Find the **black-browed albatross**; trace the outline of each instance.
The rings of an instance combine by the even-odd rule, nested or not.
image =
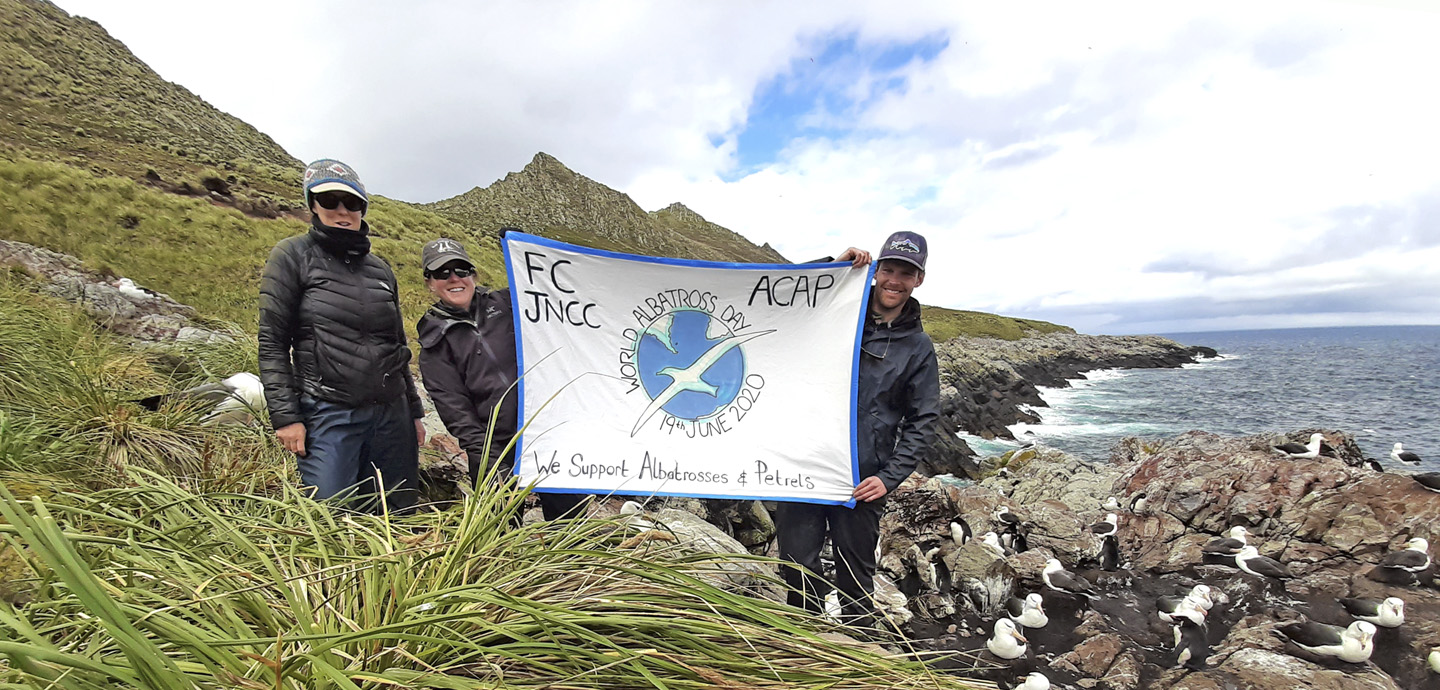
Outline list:
[[[1237,567],[1244,572],[1263,577],[1278,579],[1285,579],[1294,577],[1285,564],[1265,556],[1260,555],[1256,547],[1247,544],[1235,557]]]
[[[1386,554],[1381,560],[1379,564],[1382,568],[1401,570],[1414,574],[1419,573],[1430,567],[1431,559],[1428,554],[1428,541],[1419,537],[1408,540],[1404,549]]]
[[[1355,619],[1369,622],[1381,627],[1394,628],[1404,623],[1404,601],[1397,597],[1389,597],[1383,600],[1379,600],[1356,598],[1342,598],[1338,600],[1342,607]]]
[[[1238,554],[1247,544],[1246,538],[1248,533],[1244,526],[1236,525],[1229,529],[1226,537],[1217,538],[1210,541],[1201,547],[1202,553],[1230,556]]]
[[[1042,572],[1042,578],[1047,586],[1053,590],[1075,595],[1088,597],[1093,588],[1088,580],[1065,569],[1058,559],[1049,558]]]
[[[1422,462],[1420,456],[1412,452],[1403,450],[1402,442],[1395,443],[1391,453],[1391,458],[1398,462],[1410,465],[1418,465]]]
[[[1377,631],[1374,625],[1366,621],[1355,621],[1346,628],[1309,621],[1288,624],[1277,627],[1275,631],[1299,647],[1315,654],[1334,657],[1349,663],[1363,663],[1369,659],[1373,651],[1373,639]]]
[[[1293,459],[1310,459],[1319,456],[1323,435],[1317,432],[1311,435],[1309,443],[1305,445],[1289,442],[1272,446],[1273,451]]]

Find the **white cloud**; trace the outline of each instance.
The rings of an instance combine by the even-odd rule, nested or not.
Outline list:
[[[1370,323],[1377,318],[1440,321],[1440,305],[1388,308],[1385,292],[1435,282],[1420,260],[1439,220],[1440,99],[1429,86],[1440,57],[1440,13],[1363,4],[1303,3],[924,4],[899,10],[870,3],[483,3],[250,3],[244,10],[179,2],[123,3],[61,0],[67,10],[95,18],[159,72],[263,130],[303,160],[330,154],[356,164],[376,192],[426,202],[489,184],[542,150],[653,209],[678,200],[713,220],[802,261],[854,245],[873,248],[892,229],[917,229],[931,238],[934,265],[920,297],[947,306],[1069,318],[1076,327],[1122,331],[1241,324],[1276,318],[1256,310],[1293,307],[1290,322]],[[810,122],[855,130],[851,137],[795,139],[769,164],[733,180],[736,146],[758,88],[780,77],[824,80],[833,93],[860,98],[853,109],[812,113]],[[938,35],[950,42],[935,59],[901,67],[905,85],[871,101],[876,72],[808,63],[829,39],[852,36],[863,46],[913,42]],[[1315,295],[1350,295],[1336,312]],[[1344,210],[1379,209],[1366,225]]]

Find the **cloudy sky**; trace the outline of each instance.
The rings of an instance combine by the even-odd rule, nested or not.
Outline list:
[[[648,211],[676,202],[799,261],[854,245],[874,249],[894,229],[919,230],[931,240],[931,271],[916,296],[931,304],[1052,320],[1097,334],[1363,324],[1440,323],[1440,2],[1001,3],[754,2],[247,2],[242,5],[162,1],[58,0],[67,11],[95,19],[160,74],[266,132],[299,159],[335,156],[356,165],[374,192],[425,203],[488,185],[545,150],[578,172],[629,194]]]

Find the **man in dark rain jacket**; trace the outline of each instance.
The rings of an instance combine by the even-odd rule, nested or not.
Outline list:
[[[840,591],[842,618],[848,623],[867,628],[875,624],[873,596],[879,526],[887,495],[911,474],[930,442],[940,413],[938,365],[932,342],[922,329],[920,305],[910,294],[923,283],[928,252],[925,239],[915,232],[892,233],[880,252],[862,338],[856,414],[859,483],[854,491],[855,507],[788,502],[778,504],[776,524],[781,557],[807,569],[809,573],[793,567],[783,568],[791,605],[820,613],[831,586],[818,575],[823,572],[819,556],[828,529],[836,558],[836,586]],[[862,265],[870,258],[864,251],[849,249],[838,258]]]

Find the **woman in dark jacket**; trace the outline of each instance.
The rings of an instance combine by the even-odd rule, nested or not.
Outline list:
[[[275,433],[287,449],[297,454],[300,476],[318,499],[365,497],[358,507],[374,511],[381,507],[368,497],[383,492],[390,511],[405,511],[417,503],[418,445],[424,441],[423,410],[408,365],[410,359],[399,305],[396,279],[388,263],[371,253],[365,214],[369,198],[355,170],[338,161],[324,158],[306,167],[303,184],[304,198],[313,215],[310,232],[283,240],[271,251],[261,281],[259,340],[261,377]]]
[[[420,365],[422,381],[448,431],[455,436],[466,453],[472,483],[492,473],[502,480],[513,474],[515,459],[513,447],[508,448],[518,429],[516,392],[513,388],[518,368],[512,307],[508,291],[476,291],[474,264],[459,241],[441,238],[428,243],[421,254],[427,285],[438,300],[418,322],[417,331],[421,346]],[[582,512],[585,496],[573,494],[538,493],[546,521]]]

